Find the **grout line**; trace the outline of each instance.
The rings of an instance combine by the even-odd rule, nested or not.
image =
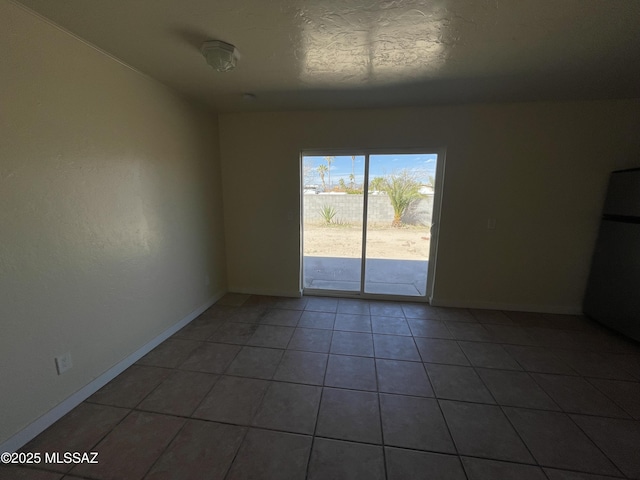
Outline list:
[[[383,466],[385,478],[388,478],[385,436],[382,418],[381,394],[380,389],[378,371],[377,366],[377,362],[375,356],[375,342],[374,344],[374,370],[376,385],[376,393],[375,391],[378,407],[378,418],[380,429]]]
[[[638,355],[638,354],[622,351],[595,350],[591,347],[587,348],[571,348],[546,345],[540,342],[530,343],[502,341],[498,340],[486,340],[455,338],[452,333],[450,337],[426,336],[414,335],[412,332],[412,336],[423,338],[463,341],[475,343],[482,343],[497,344],[507,346],[531,348],[535,348],[543,350],[559,350],[576,353],[589,353],[615,355]],[[407,317],[407,321],[413,320],[434,321],[440,322],[448,329],[447,322],[453,324],[460,324],[479,325],[483,326],[488,325],[472,322],[465,322],[435,319],[427,319],[413,318]],[[189,340],[205,342],[211,342],[208,337],[205,339],[193,337],[181,337],[178,332],[169,338],[175,338],[183,340]],[[257,322],[227,321],[221,321],[220,327],[224,323],[236,323],[258,325],[270,325]],[[302,326],[292,327],[289,325],[271,325],[274,326],[282,326],[292,328],[318,329],[310,326]],[[338,315],[332,312],[317,312]],[[396,334],[378,333],[382,335],[394,335]],[[576,333],[572,331],[565,331],[568,333]],[[628,374],[630,376],[635,379],[634,375]],[[392,317],[396,319],[402,317]],[[219,344],[225,342],[215,342]],[[330,330],[328,329],[319,329],[320,330]],[[400,336],[409,336],[407,335],[397,335]],[[358,334],[363,332],[354,332]]]
[[[428,380],[432,388],[434,398],[440,412],[442,418],[446,427],[457,455],[460,462],[462,465],[462,461],[460,456],[460,452],[455,438],[451,431],[449,424],[442,408],[441,402],[437,395],[436,390],[431,380],[425,363],[423,363],[423,367]],[[467,474],[463,466],[463,471],[465,471],[465,475]]]
[[[469,480],[470,478],[469,473],[465,464],[463,461],[462,456],[459,455],[458,458],[459,462],[461,466],[466,479]]]
[[[622,476],[607,474],[608,475],[596,474],[591,472],[587,472],[575,470],[571,470],[561,467],[545,466],[541,467],[547,478],[550,478],[545,470],[555,470],[575,474],[575,473],[582,474],[586,474],[590,478],[594,478],[596,479],[601,478],[605,480],[621,480],[629,478],[622,474]]]
[[[163,456],[168,450],[175,440],[183,430],[187,424],[189,420],[185,419],[182,425],[178,430],[171,438],[167,443],[164,449],[160,453],[157,457],[148,468],[142,477],[143,479],[152,470],[156,463],[158,463]]]
[[[603,455],[620,474],[623,477],[627,477],[615,461],[606,454],[606,452],[600,448],[600,447],[582,427],[576,422],[572,416],[577,414],[572,414],[564,413],[569,419],[580,431],[591,444]],[[618,419],[616,420],[625,420],[627,419]],[[626,420],[628,421],[633,421],[635,420]],[[586,414],[581,416],[587,416]],[[601,418],[600,416],[596,418]]]
[[[305,479],[307,479],[309,475],[309,471],[311,464],[311,459],[315,442],[322,404],[323,399],[325,387],[324,386],[328,369],[328,365],[329,355],[327,354],[326,360],[322,383],[320,387],[321,390],[319,403],[318,404],[318,409],[316,413],[316,417],[314,426],[309,454],[309,458],[307,460],[307,464],[305,472]]]
[[[640,418],[633,414],[624,407],[616,400],[611,395],[607,393],[606,389],[600,387],[591,380],[606,380],[615,382],[628,383],[636,385],[638,382],[619,380],[605,379],[601,379],[590,377],[584,377],[584,379],[598,391],[604,395],[616,405],[626,413],[628,414],[631,419],[636,420],[640,420]]]
[[[542,472],[542,473],[547,480],[552,480],[549,476],[548,474],[542,466],[539,467]]]
[[[215,374],[217,377],[210,388],[208,390],[202,397],[202,398],[191,412],[189,416],[189,418],[193,418],[193,414],[198,410],[205,400],[211,393],[214,388],[218,383],[224,375],[225,374]],[[156,413],[160,413],[162,412],[158,412]]]
[[[444,421],[457,453],[455,454],[461,463],[465,472],[464,466],[454,438],[450,430],[439,401],[448,399],[438,397],[432,383],[426,367],[430,362],[380,358],[375,355],[375,343],[373,342],[374,353],[374,357],[346,354],[336,354],[330,352],[334,332],[336,331],[334,322],[334,328],[330,330],[326,329],[312,329],[315,330],[331,331],[331,336],[329,344],[329,352],[310,352],[326,355],[326,360],[325,367],[321,389],[320,398],[316,415],[314,430],[311,436],[311,444],[309,457],[307,461],[306,475],[308,476],[312,451],[314,446],[315,438],[328,438],[334,440],[359,444],[363,444],[381,446],[383,451],[383,458],[385,473],[387,468],[384,433],[382,425],[382,418],[381,395],[394,395],[407,397],[424,398],[434,398],[439,408]],[[321,405],[325,388],[332,388],[362,392],[371,392],[371,390],[362,390],[347,388],[325,386],[328,370],[330,355],[358,357],[359,358],[372,358],[374,365],[374,370],[376,385],[376,390],[371,393],[376,393],[378,401],[378,409],[381,433],[381,444],[357,441],[358,442],[335,438],[322,436],[317,436],[317,428],[319,421]],[[229,375],[225,373],[230,367],[240,353],[245,347],[260,348],[265,348],[275,350],[279,350],[283,352],[274,372],[274,374],[282,363],[285,354],[289,351],[297,351],[299,350],[289,348],[293,334],[287,342],[286,348],[264,347],[247,345],[230,344],[239,347],[232,360],[227,365],[222,373],[217,373],[205,372],[180,368],[183,362],[175,367],[169,367],[152,365],[136,364],[140,366],[169,370],[172,372],[142,397],[142,399],[132,408],[95,402],[87,399],[84,403],[102,405],[127,409],[128,411],[124,417],[96,441],[92,448],[95,448],[134,412],[150,412],[161,415],[172,417],[181,418],[185,420],[177,432],[168,442],[163,452],[159,455],[146,473],[150,471],[157,462],[166,452],[174,442],[176,437],[182,432],[189,420],[202,421],[231,425],[245,428],[245,433],[224,476],[227,477],[245,440],[248,433],[251,428],[256,428],[270,431],[307,436],[308,435],[271,428],[257,427],[252,427],[251,422],[257,413],[265,398],[268,388],[263,393],[258,406],[253,416],[248,425],[241,425],[225,422],[216,421],[199,418],[194,418],[193,415],[215,387],[222,376],[227,376],[240,378],[253,379],[258,377],[252,377],[237,375]],[[163,384],[180,371],[194,371],[199,373],[212,374],[217,376],[217,378],[209,390],[203,397],[190,415],[186,416],[170,414],[141,409],[140,405]],[[422,363],[427,379],[432,389],[434,397],[426,397],[418,395],[410,395],[398,393],[381,392],[378,380],[377,360],[410,361],[413,363]],[[479,342],[474,340],[440,339],[443,340],[454,341],[462,351],[466,359],[468,356],[460,346],[460,342],[473,342],[484,343],[503,346],[512,345],[518,347],[533,348],[552,353],[556,350],[572,352],[593,352],[589,349],[585,350],[560,348],[552,346],[538,345],[512,344],[493,341],[488,342],[484,341]],[[615,467],[617,471],[621,473],[616,463],[610,459],[572,417],[573,412],[558,411],[527,407],[514,406],[512,407],[524,410],[558,413],[562,415],[570,417],[572,422],[589,440],[611,463]],[[535,464],[512,461],[506,461],[483,457],[477,457],[473,455],[463,455],[466,457],[477,458],[516,464],[541,466],[535,457],[530,451],[528,446],[505,412],[504,408],[508,406],[497,403],[492,406],[498,406],[503,414],[530,454]],[[213,319],[217,326],[216,330],[226,323],[249,324],[258,326],[263,324],[259,322],[266,315],[268,311],[278,307],[274,304],[270,303],[261,304],[265,308],[258,316],[258,323],[240,322],[233,322],[217,317]],[[620,381],[637,384],[639,379],[630,380],[614,380],[609,378],[586,375],[577,372],[577,375],[568,375],[573,378],[577,377],[582,378],[595,388],[598,392],[602,390],[588,381],[591,378],[601,378],[614,381]],[[197,348],[208,343],[216,343],[226,345],[226,342],[212,342],[208,340],[209,336],[206,340],[187,338],[182,338],[173,336],[169,338],[175,338],[197,342],[199,346],[192,350],[183,361],[186,361]],[[519,365],[523,368],[523,372],[546,394],[546,390],[540,386],[532,376],[532,372],[524,368],[521,362],[507,351],[506,353]],[[471,361],[467,368],[473,368],[474,372],[478,377],[495,402],[495,397],[480,374],[478,372],[481,367],[475,366]],[[269,382],[269,389],[274,382],[291,384],[312,385],[318,387],[318,385],[287,381],[274,380],[272,375],[270,379],[258,378],[260,380]],[[630,421],[637,421],[633,419],[626,419],[618,417],[610,417],[599,415],[576,413],[574,414],[586,417],[600,418]],[[436,337],[417,337],[412,334],[411,337],[421,358],[420,350],[417,347],[417,338],[439,339]],[[485,403],[451,399],[451,401],[465,403],[483,405],[492,405]],[[420,452],[432,452],[432,451],[393,446],[395,448]],[[512,372],[520,372],[520,370],[498,369],[490,368],[489,370],[505,371]],[[75,467],[73,467],[65,473],[55,471],[55,473],[63,475],[70,475]],[[579,472],[579,470],[568,470],[560,468],[545,466],[545,468],[551,468],[571,472]],[[408,336],[388,334],[376,334],[378,335],[398,336],[400,338],[407,338]],[[300,317],[306,310],[306,303],[305,310],[291,309],[286,310],[300,311]],[[294,332],[299,328],[308,328],[306,327],[298,327],[300,319],[299,316]],[[549,375],[565,376],[554,373],[539,372]],[[453,454],[433,451],[435,453],[454,456]],[[369,334],[373,340],[375,334],[367,332],[363,334]],[[597,350],[595,353],[601,355],[605,352]],[[320,313],[327,313],[336,315],[336,312],[317,312]],[[476,322],[453,322],[456,323],[466,323],[475,324]],[[440,320],[444,326],[448,329],[447,323]],[[250,304],[249,307],[253,308],[259,305]],[[229,306],[230,309],[241,308],[234,306]],[[477,322],[487,330],[482,322]],[[517,328],[526,328],[520,325],[516,325]],[[614,404],[618,404],[612,398],[611,400]],[[621,372],[627,369],[619,368]],[[557,404],[554,399],[550,397],[553,402]],[[421,320],[419,319],[409,318],[412,320]],[[300,350],[304,352],[308,352],[308,350]],[[607,392],[600,392],[605,395]],[[404,320],[408,322],[406,316]],[[545,476],[549,476],[544,471]],[[563,331],[561,328],[556,330]],[[576,333],[570,330],[566,331]]]
[[[514,433],[516,434],[534,462],[536,462],[536,465],[540,466],[538,460],[531,450],[529,446],[524,439],[505,411],[504,406],[499,403],[487,385],[482,377],[478,372],[475,366],[471,366],[476,374],[484,386],[496,403],[496,404],[503,416],[511,427]]]
[[[506,465],[515,465],[535,468],[539,470],[545,478],[549,478],[546,473],[543,469],[548,467],[543,467],[535,463],[527,463],[519,461],[506,460],[486,457],[482,457],[474,455],[461,455],[460,458],[466,474],[469,475],[466,470],[467,470],[462,458],[467,458],[499,463]],[[572,471],[566,470],[569,472],[576,473],[576,471]]]
[[[477,405],[498,406],[533,411],[559,413],[572,414],[590,417],[634,421],[634,419],[629,417],[624,417],[564,411],[558,406],[557,410],[530,407],[519,405],[510,405],[498,403],[489,403],[448,397],[438,396],[435,391],[427,371],[427,377],[434,393],[433,397],[406,393],[390,392],[381,392],[378,390],[370,390],[318,384],[283,380],[269,378],[223,373],[214,373],[208,372],[194,371],[192,372],[222,377],[222,376],[271,382],[294,384],[339,389],[360,392],[378,392],[383,394],[419,398],[432,398],[438,400],[442,400]],[[142,399],[135,407],[129,407],[115,404],[86,400],[85,402],[90,404],[106,406],[131,410],[169,415],[180,416],[164,412],[160,412],[155,410],[145,409],[138,407],[143,401]],[[495,369],[486,369],[493,371],[499,371],[515,373],[531,373],[513,370]],[[305,352],[308,353],[315,353],[321,355],[327,355],[327,363],[330,356],[348,356],[346,355],[339,355],[316,352]],[[482,378],[477,372],[476,367],[471,366],[449,365],[462,368],[473,368],[475,372],[480,378],[483,383]],[[402,361],[392,359],[369,357],[356,357],[359,358],[370,358],[375,361],[379,360]],[[423,367],[429,364],[433,364],[433,362],[425,362]],[[489,389],[485,386],[493,399],[493,395]],[[410,362],[416,364],[421,362]],[[179,370],[182,371],[192,371],[190,370]],[[219,377],[214,385],[219,381]],[[552,397],[551,399],[557,405]]]
[[[128,408],[128,413],[121,418],[113,427],[102,435],[87,451],[96,451],[97,446],[110,434],[121,424],[123,423],[125,419],[129,417],[134,411],[132,408]],[[63,476],[72,475],[72,471],[79,465],[72,464],[73,466],[69,469],[63,473]],[[87,401],[86,400],[79,404],[81,405]],[[58,470],[56,473],[60,473]]]
[[[537,459],[527,444],[522,436],[506,413],[503,407],[496,399],[494,395],[486,384],[483,378],[478,372],[476,367],[469,356],[464,350],[458,343],[459,346],[465,356],[469,362],[475,374],[479,379],[482,384],[500,410],[503,416],[511,427],[513,431],[517,436],[537,466],[539,463]],[[508,352],[504,351],[506,352],[508,356]],[[509,355],[510,359],[512,357]]]
[[[497,402],[494,404],[476,401],[464,400],[457,398],[441,397],[436,394],[427,371],[427,377],[434,393],[434,397],[427,397],[420,395],[390,392],[380,392],[392,395],[401,395],[420,398],[435,398],[439,399],[473,404],[486,405],[498,405],[528,410],[552,412],[562,412],[602,418],[624,419],[627,417],[620,417],[604,415],[588,414],[580,412],[572,412],[564,411],[558,404],[558,410],[554,410],[523,406],[521,405],[508,405]],[[283,358],[287,351],[298,351],[308,353],[315,353],[320,355],[345,356],[369,359],[378,360],[385,360],[402,362],[405,361],[416,364],[422,363],[424,367],[431,364],[438,365],[444,365],[463,368],[473,368],[475,373],[482,379],[477,369],[493,371],[516,373],[527,373],[531,378],[531,372],[527,371],[480,367],[475,367],[472,365],[465,365],[443,364],[434,362],[420,362],[414,361],[393,359],[380,357],[368,357],[352,355],[338,354],[319,352],[312,352],[304,350],[286,349],[287,350],[271,348],[273,350],[279,350],[283,351]],[[291,383],[305,385],[318,386],[317,384],[301,382],[286,381],[269,378],[241,375],[236,375],[224,373],[217,373],[180,369],[176,367],[176,370],[185,371],[190,371],[212,375],[237,377],[285,383]],[[93,401],[87,401],[87,403],[97,404],[109,406],[117,406],[121,408],[132,408]],[[356,391],[373,391],[352,388],[338,387],[330,387]],[[490,390],[486,387],[493,399],[494,397]],[[248,346],[252,348],[269,348],[267,347],[254,347]],[[134,408],[139,410],[148,411],[140,409],[136,405]],[[551,398],[555,405],[558,403]],[[152,367],[153,368],[165,368],[163,367]],[[167,377],[160,385],[169,378]],[[540,387],[545,394],[544,388]],[[481,382],[486,385],[484,381]]]
[[[227,469],[224,474],[223,479],[227,479],[227,478],[230,473],[238,455],[247,437],[251,427],[249,426],[242,426],[245,430],[244,434],[242,438],[238,444],[238,447],[234,454],[233,458],[231,460]],[[217,423],[222,423],[221,421]]]

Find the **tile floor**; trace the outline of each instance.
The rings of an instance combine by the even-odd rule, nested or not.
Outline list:
[[[439,308],[426,305],[313,297],[290,299],[230,294],[134,365],[22,449],[26,452],[99,451],[99,465],[40,465],[36,468],[2,467],[0,478],[48,480],[61,479],[284,479],[386,480],[425,479],[501,479],[600,480],[608,478],[640,478],[640,346],[583,317],[528,313]]]

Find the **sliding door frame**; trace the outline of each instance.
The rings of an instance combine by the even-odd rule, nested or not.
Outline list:
[[[312,295],[348,298],[391,300],[432,303],[435,285],[438,243],[445,168],[446,148],[442,147],[434,148],[412,148],[364,148],[342,149],[303,149],[300,153],[299,161],[300,185],[300,258],[299,281],[300,291],[306,295]],[[369,171],[369,156],[374,155],[389,155],[391,154],[436,154],[437,156],[433,206],[429,257],[427,271],[426,293],[422,296],[412,296],[370,293],[365,292],[367,226]],[[360,292],[339,290],[304,288],[304,196],[303,165],[304,157],[311,156],[328,156],[365,156],[363,187],[363,220],[360,288]]]

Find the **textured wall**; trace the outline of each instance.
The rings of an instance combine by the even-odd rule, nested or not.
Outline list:
[[[640,100],[618,101],[503,104],[405,109],[328,112],[291,112],[220,115],[220,127],[229,285],[232,290],[298,293],[300,265],[300,152],[325,148],[346,149],[356,146],[376,148],[446,148],[443,199],[435,282],[435,300],[442,304],[555,311],[580,311],[609,172],[619,165],[640,164]],[[487,219],[496,218],[496,229],[487,230]]]
[[[0,360],[0,444],[226,288],[216,119],[209,112],[198,110],[156,82],[128,68],[16,6],[0,0],[1,59],[0,88]],[[70,351],[74,367],[58,377],[53,357]]]

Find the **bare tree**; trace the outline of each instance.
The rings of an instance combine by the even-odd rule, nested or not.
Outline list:
[[[304,185],[311,185],[315,183],[316,175],[318,173],[312,160],[305,159],[303,163],[303,179]]]

